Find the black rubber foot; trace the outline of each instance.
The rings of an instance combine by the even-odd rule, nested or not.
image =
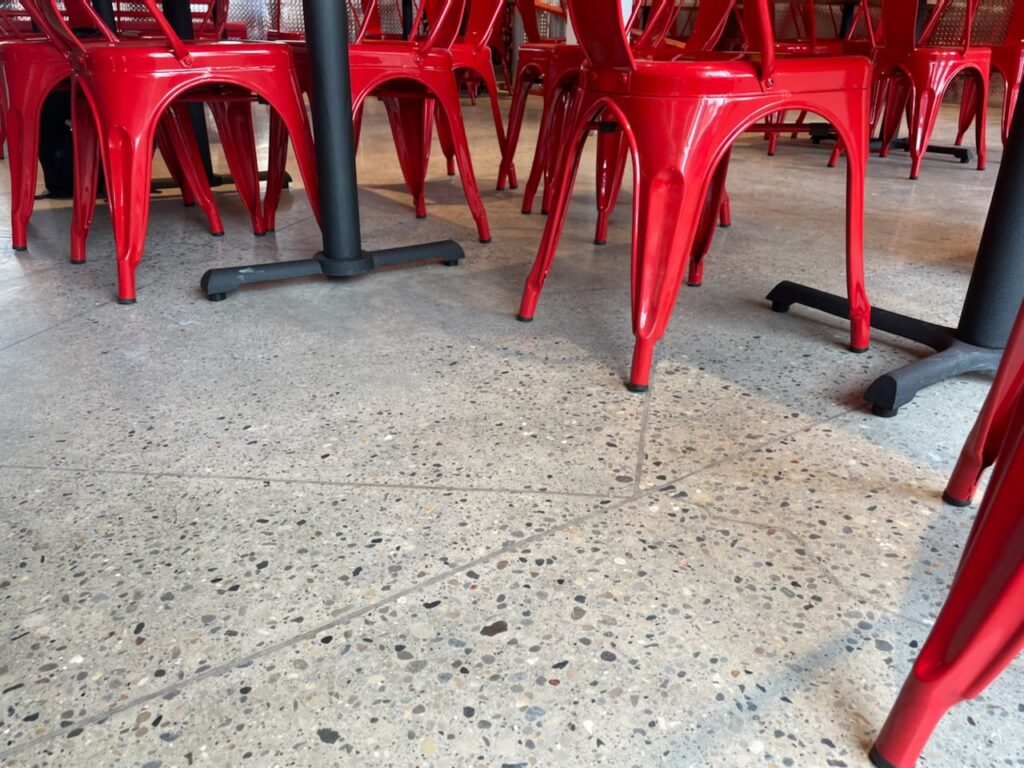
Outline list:
[[[223,237],[225,233],[224,232],[220,232],[218,233],[211,233],[211,236],[214,237]]]
[[[638,385],[631,383],[627,382],[626,385],[627,390],[634,393],[646,393],[649,389],[649,385]]]
[[[13,250],[17,252],[24,252],[28,250],[27,246],[13,246]]]
[[[602,246],[607,244],[607,240],[596,240],[595,238],[594,243],[596,245],[602,245]]]
[[[446,260],[441,263],[447,267],[454,267],[459,265],[459,260]]]
[[[702,286],[702,282],[692,282],[688,280],[686,282],[688,286],[693,287],[700,287]]]
[[[850,346],[849,351],[856,354],[861,354],[866,353],[869,349],[869,347],[862,347],[864,348]]]
[[[208,301],[215,302],[222,301],[226,299],[227,295],[226,293],[215,293],[213,294],[208,294],[207,297]]]
[[[518,189],[518,183],[512,184],[510,182],[509,187],[510,190],[514,190]]]
[[[918,180],[919,176],[917,175],[913,175],[909,177],[909,180],[915,181]]]
[[[425,219],[427,218],[427,214],[416,214],[416,218],[419,219]]]
[[[118,297],[116,302],[121,305],[132,305],[136,303],[136,299],[125,299]]]
[[[532,215],[532,210],[524,210],[526,209],[520,211],[524,215]]]
[[[257,232],[253,231],[255,232],[253,233],[255,237],[265,237],[266,235],[266,231],[261,232]]]
[[[731,228],[732,224],[731,222],[727,223],[724,224],[720,223],[718,224],[719,228],[726,229]]]
[[[766,156],[773,157],[775,156],[775,152],[768,152]]]
[[[894,409],[887,408],[873,404],[872,409],[872,413],[876,416],[883,418],[893,418],[898,414],[899,410],[898,408]]]
[[[69,260],[69,263],[76,266],[81,266],[86,264],[87,263],[85,260],[81,261],[73,261]]]
[[[955,507],[962,508],[970,506],[973,500],[969,499],[965,500],[955,498],[951,496],[945,491],[942,495],[943,501],[947,504]]]
[[[268,228],[265,232],[266,235],[274,234],[277,230],[274,228]]]
[[[516,318],[519,322],[528,323],[532,322],[534,318],[530,317],[525,317],[521,315],[517,314]]]
[[[787,313],[789,310],[791,305],[783,302],[773,301],[771,307],[772,311],[778,313]]]
[[[891,763],[879,753],[875,747],[873,746],[869,753],[869,758],[876,768],[900,768],[894,764]]]
[[[546,210],[542,208],[540,212],[541,214],[542,215],[547,216],[549,212]]]
[[[482,238],[478,241],[482,244],[489,244],[492,240],[491,238],[483,239]]]

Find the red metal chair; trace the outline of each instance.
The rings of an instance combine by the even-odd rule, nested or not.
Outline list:
[[[999,430],[980,425],[987,418],[984,412],[969,441],[969,446],[979,430],[988,434],[982,441],[996,468],[970,534],[945,604],[872,749],[870,758],[878,768],[913,768],[939,720],[956,704],[977,697],[1024,648],[1024,445],[1024,395],[1018,385],[1016,392],[1002,391],[999,406]],[[1024,376],[1024,315],[1022,311],[998,374],[1000,380],[1020,382]]]
[[[193,136],[185,128],[187,118],[180,104],[173,103],[183,97],[206,101],[228,113],[250,109],[253,93],[266,100],[284,123],[293,138],[294,150],[314,212],[319,214],[312,139],[289,48],[281,43],[245,43],[230,41],[181,41],[152,0],[143,0],[160,32],[161,38],[121,39],[106,27],[88,2],[68,0],[100,35],[94,40],[80,41],[59,11],[56,0],[31,0],[27,6],[42,29],[70,56],[72,72],[72,102],[76,189],[72,220],[72,258],[84,259],[84,244],[94,213],[98,160],[102,159],[116,246],[119,303],[135,302],[135,272],[143,254],[148,219],[152,148],[163,113],[180,117],[167,123],[169,131],[181,130],[180,143],[187,146],[191,137],[190,156],[197,161]],[[234,138],[224,145],[237,186],[257,187],[256,169],[247,166],[247,158],[255,159],[255,149],[248,153]]]
[[[0,115],[12,125],[8,142],[10,153],[12,239],[14,250],[25,250],[27,246],[27,226],[33,212],[38,170],[39,121],[43,103],[52,91],[65,86],[71,75],[71,66],[67,57],[40,32],[34,31],[27,11],[7,9],[3,26],[8,35],[0,43],[0,64],[6,87],[0,90]],[[179,107],[176,105],[165,114],[157,129],[157,144],[172,175],[182,191],[183,202],[187,205],[199,204],[207,218],[213,235],[223,234],[223,228],[213,195],[192,151],[192,131]],[[206,15],[197,14],[200,35],[215,40],[223,33],[225,24],[210,25],[214,5],[208,5]],[[72,4],[67,10],[72,24],[78,28],[90,28],[92,19],[83,16],[76,5]],[[134,25],[134,35],[151,34],[158,30],[151,18],[148,26],[134,16],[127,16],[127,22]],[[84,241],[72,243],[72,261],[82,262],[84,253]],[[119,9],[115,9],[115,17],[120,24]],[[226,18],[226,2],[220,11]]]
[[[425,182],[435,108],[447,129],[445,139],[450,142],[458,167],[468,205],[476,223],[480,242],[490,242],[491,235],[485,209],[478,189],[465,130],[450,48],[457,36],[465,0],[423,0],[409,26],[413,31],[412,39],[406,40],[384,28],[378,0],[368,0],[363,4],[349,3],[351,20],[356,19],[354,38],[349,47],[352,95],[358,140],[364,101],[371,96],[380,96],[386,109],[405,183],[413,197],[417,218],[426,217]],[[283,177],[283,155],[277,138],[280,134],[273,118],[270,125],[271,162],[268,177],[268,192],[272,193]],[[304,40],[293,32],[289,37],[303,89],[309,94],[311,87],[310,61]],[[401,25],[401,9],[395,8],[393,14]]]
[[[991,71],[1002,76],[1005,86],[1001,127],[1001,137],[1004,145],[1008,136],[1014,110],[1024,74],[1024,3],[1011,0],[982,0],[975,21],[974,36],[978,43],[991,46]],[[959,146],[974,119],[977,111],[976,81],[972,79],[965,81],[957,141]]]
[[[887,82],[888,94],[882,128],[882,145],[880,156],[886,156],[906,111],[908,116],[911,179],[918,179],[922,161],[935,126],[944,93],[957,76],[966,74],[976,79],[976,139],[979,171],[985,169],[987,154],[985,130],[991,60],[990,49],[972,44],[972,27],[979,0],[940,0],[918,38],[918,6],[916,2],[891,0],[883,3],[882,18],[884,41],[877,54],[876,76]]]
[[[1002,362],[987,399],[976,423],[967,439],[945,492],[944,499],[955,506],[967,506],[973,500],[982,475],[996,460],[1007,433],[1009,417],[1015,403],[1024,399],[1024,309],[1004,350]]]
[[[640,60],[631,51],[618,0],[570,0],[571,18],[588,59],[571,117],[571,130],[556,178],[556,194],[534,267],[526,281],[518,318],[531,321],[563,228],[575,174],[587,133],[608,114],[625,133],[634,162],[634,196],[632,312],[635,343],[629,389],[644,392],[648,387],[655,346],[667,327],[713,179],[736,136],[764,117],[782,109],[808,109],[824,116],[844,138],[848,149],[847,266],[852,348],[862,352],[869,344],[870,310],[863,279],[863,190],[867,134],[869,62],[859,57],[776,57],[767,0],[748,0],[743,15],[754,51],[743,53],[703,53],[676,61]],[[732,8],[732,0],[704,0],[698,11],[696,25],[723,23]]]

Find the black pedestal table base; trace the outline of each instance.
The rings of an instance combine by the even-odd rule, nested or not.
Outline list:
[[[215,269],[207,271],[201,279],[201,287],[210,301],[220,301],[243,285],[305,277],[321,276],[335,278],[353,277],[373,271],[377,268],[430,260],[438,260],[446,266],[456,266],[464,256],[462,248],[453,240],[374,251],[365,251],[359,258],[339,259],[328,258],[322,252],[309,259],[257,264],[247,266]]]
[[[997,370],[1003,349],[991,349],[970,344],[957,337],[957,329],[942,326],[886,310],[873,307],[870,327],[931,347],[935,354],[884,375],[874,381],[863,396],[872,406],[873,414],[884,417],[894,417],[901,407],[910,402],[919,391],[954,376],[969,373],[993,373]],[[850,315],[848,299],[788,281],[782,281],[768,294],[767,299],[772,302],[772,311],[785,312],[794,304],[804,305],[844,319]]]

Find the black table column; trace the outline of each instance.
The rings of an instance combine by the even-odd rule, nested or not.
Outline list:
[[[922,389],[956,375],[971,372],[994,372],[997,368],[1024,295],[1024,93],[1023,89],[1017,103],[1012,126],[1004,150],[985,226],[958,327],[949,328],[873,307],[871,321],[872,327],[933,347],[936,354],[880,377],[868,389],[865,395],[877,416],[893,416]],[[767,295],[774,310],[785,312],[793,304],[803,304],[837,316],[848,317],[847,299],[786,281],[779,284]]]
[[[371,252],[361,249],[348,48],[346,3],[339,0],[303,0],[306,35],[312,66],[313,127],[315,135],[324,249],[309,259],[210,270],[202,276],[201,287],[211,301],[221,300],[242,285],[308,276],[349,277],[369,272],[378,267],[425,260],[439,260],[447,266],[455,266],[464,256],[463,248],[451,240]]]

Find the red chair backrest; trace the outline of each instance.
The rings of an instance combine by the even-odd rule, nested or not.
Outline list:
[[[41,33],[34,28],[31,16],[23,7],[16,3],[10,6],[0,9],[0,40],[35,38],[41,37]]]
[[[979,0],[939,0],[918,37],[918,3],[914,0],[884,0],[882,7],[882,24],[884,31],[886,47],[896,50],[913,50],[919,47],[945,47],[966,48],[971,45],[971,31]]]
[[[631,71],[637,67],[619,0],[569,0],[570,17],[579,41],[592,67],[598,70]],[[759,53],[760,79],[767,88],[771,86],[775,65],[775,39],[767,0],[746,0],[743,9],[743,20],[749,51]],[[737,0],[701,0],[691,41],[697,37],[699,31],[701,38],[715,38],[715,31],[720,35],[731,14],[735,11]]]
[[[460,41],[477,49],[485,47],[489,42],[499,19],[504,6],[504,0],[468,0],[467,6],[465,28]]]

